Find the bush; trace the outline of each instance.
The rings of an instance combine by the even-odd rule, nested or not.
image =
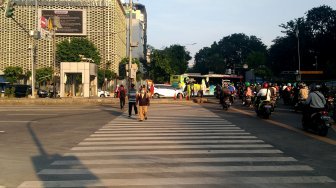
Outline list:
[[[10,88],[6,88],[5,91],[5,96],[10,97],[14,97],[15,89],[16,88],[12,87]]]

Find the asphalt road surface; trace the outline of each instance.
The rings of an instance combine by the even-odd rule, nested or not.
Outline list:
[[[11,187],[163,187],[249,187],[305,187],[336,187],[336,133],[332,129],[326,138],[302,131],[300,125],[300,114],[292,112],[286,106],[280,106],[268,121],[257,117],[252,109],[242,107],[237,103],[227,111],[223,111],[217,103],[198,105],[179,105],[157,104],[151,106],[148,121],[138,122],[135,117],[129,118],[116,107],[106,106],[81,106],[69,107],[65,106],[1,107],[0,131],[5,131],[0,133],[0,186]]]

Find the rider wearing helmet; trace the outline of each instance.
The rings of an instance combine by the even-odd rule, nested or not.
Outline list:
[[[268,83],[266,82],[264,82],[262,86],[262,90],[261,88],[257,94],[257,97],[259,97],[263,100],[270,101],[271,99],[271,91],[268,86]]]
[[[305,103],[306,105],[306,107],[303,114],[303,120],[308,122],[311,115],[312,114],[321,111],[325,109],[326,101],[326,100],[324,96],[320,91],[321,87],[321,85],[316,84],[312,84],[310,87],[310,92],[307,99]]]
[[[225,82],[223,85],[222,90],[221,88],[220,99],[220,103],[223,103],[231,94],[231,93],[228,87],[228,83]]]

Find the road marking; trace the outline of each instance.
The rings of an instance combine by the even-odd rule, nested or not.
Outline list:
[[[0,131],[0,133],[5,133],[5,131]],[[1,188],[1,187],[0,186],[0,188]]]
[[[224,124],[220,125],[216,124],[211,125],[203,124],[205,125],[193,124],[172,124],[163,126],[159,126],[156,124],[151,124],[153,125],[148,124],[144,125],[137,125],[133,123],[129,123],[131,124],[115,125],[108,125],[101,127],[104,128],[151,128],[149,129],[156,128],[163,128],[167,129],[172,128],[213,128],[230,127],[236,127],[236,125],[230,124]],[[181,127],[182,125],[186,125],[182,127]]]
[[[110,136],[117,137],[123,137],[121,138],[128,136],[130,137],[135,136],[141,136],[141,137],[145,136],[149,138],[151,138],[161,136],[186,136],[184,137],[193,136],[211,136],[230,135],[250,135],[250,133],[241,132],[237,133],[238,132],[233,133],[229,132],[230,133],[225,132],[227,133],[161,133],[143,134],[145,133],[140,134],[136,133],[128,134],[120,134],[116,133],[106,134],[94,134],[89,136],[92,137],[112,137]]]
[[[25,188],[32,187],[37,188],[60,187],[120,187],[143,186],[143,187],[150,186],[156,186],[160,185],[165,186],[175,186],[177,187],[185,185],[193,185],[198,188],[201,185],[218,185],[243,184],[296,184],[319,183],[323,184],[328,183],[334,183],[335,181],[328,177],[324,176],[294,176],[290,177],[284,176],[282,177],[218,177],[214,177],[176,178],[155,178],[123,179],[110,179],[88,180],[79,180],[57,181],[27,181],[22,183],[18,188]],[[287,185],[283,185],[284,187]]]
[[[103,165],[123,164],[121,163],[128,164],[172,164],[201,163],[215,163],[238,162],[296,162],[297,160],[291,157],[223,157],[219,158],[162,158],[134,159],[124,158],[119,160],[115,159],[99,160],[61,160],[53,162],[51,165],[63,165],[61,166],[68,165]]]
[[[123,150],[121,149],[128,150],[137,150],[143,149],[141,150],[156,149],[215,149],[236,148],[270,148],[274,147],[268,144],[235,144],[227,145],[229,144],[225,145],[159,145],[161,146],[154,145],[142,146],[144,145],[126,146],[101,146],[81,147],[74,147],[70,150],[75,151],[82,151],[103,150]]]
[[[332,145],[336,145],[336,140],[335,140],[328,138],[312,134],[311,134],[307,132],[283,123],[278,122],[273,120],[264,120],[272,124],[280,127],[285,128],[304,135],[315,139]],[[242,113],[249,116],[254,116],[253,114],[242,110],[240,110],[236,108],[232,107],[232,110],[234,110],[238,112]]]
[[[150,141],[146,140],[140,141],[123,141],[115,140],[117,141],[93,142],[82,142],[77,145],[82,145],[86,146],[91,145],[121,145],[144,144],[190,144],[214,144],[241,143],[264,143],[264,141],[260,140],[204,140],[198,139],[200,140],[165,140],[159,141],[161,140]]]
[[[0,121],[0,123],[33,123],[38,121]]]
[[[281,166],[196,166],[188,167],[190,166],[178,167],[165,167],[161,168],[155,167],[130,168],[102,168],[80,169],[44,169],[36,174],[43,175],[53,175],[78,174],[112,174],[119,173],[117,174],[124,173],[165,173],[188,172],[188,173],[197,172],[243,172],[241,171],[248,172],[255,172],[259,171],[268,172],[296,171],[314,171],[311,167],[304,165],[285,165]]]
[[[81,153],[67,153],[63,156],[70,156],[81,157],[88,156],[86,157],[108,156],[132,155],[130,156],[138,155],[175,155],[182,154],[180,155],[199,154],[275,154],[284,153],[281,151],[276,149],[256,150],[216,150],[204,149],[202,150],[189,150],[171,151],[167,152],[166,150],[162,151],[119,151],[111,152],[113,151],[107,152],[95,152],[89,153],[91,152]]]
[[[8,116],[38,116],[53,115],[59,115],[57,114],[43,114],[40,113],[36,114],[5,114]]]
[[[238,127],[220,127],[210,128],[212,127],[206,128],[197,128],[189,127],[181,128],[175,127],[169,128],[165,128],[159,127],[161,128],[152,128],[149,130],[142,130],[136,129],[138,130],[133,129],[117,128],[104,128],[100,129],[94,133],[114,132],[118,132],[121,133],[125,132],[129,133],[134,132],[149,132],[161,132],[159,131],[168,132],[172,132],[191,131],[195,132],[202,131],[206,132],[221,131],[246,131]]]
[[[102,140],[100,141],[117,140],[115,141],[124,140],[122,141],[129,140],[172,140],[181,139],[185,140],[192,139],[197,139],[201,138],[198,136],[189,136],[186,138],[187,137],[171,136],[166,137],[160,136],[162,137],[153,137],[149,138],[145,137],[136,137],[118,138],[86,138],[85,141],[95,141]],[[202,139],[255,139],[258,137],[252,136],[205,136],[207,137],[202,137]]]

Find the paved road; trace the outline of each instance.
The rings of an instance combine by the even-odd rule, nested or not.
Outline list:
[[[216,104],[205,104],[203,105],[151,105],[149,119],[144,122],[139,122],[134,118],[129,118],[124,114],[98,128],[64,154],[56,157],[47,155],[47,158],[54,159],[47,168],[36,169],[36,178],[27,177],[18,187],[133,187],[245,187],[335,187],[335,169],[335,146],[317,139],[295,131],[273,125],[269,122],[258,119],[249,115],[249,109],[232,108],[229,112],[220,111]],[[323,161],[317,161],[322,149],[324,151],[323,155],[329,154],[331,159]],[[46,158],[45,154],[41,154],[32,159],[33,163],[42,158]]]

